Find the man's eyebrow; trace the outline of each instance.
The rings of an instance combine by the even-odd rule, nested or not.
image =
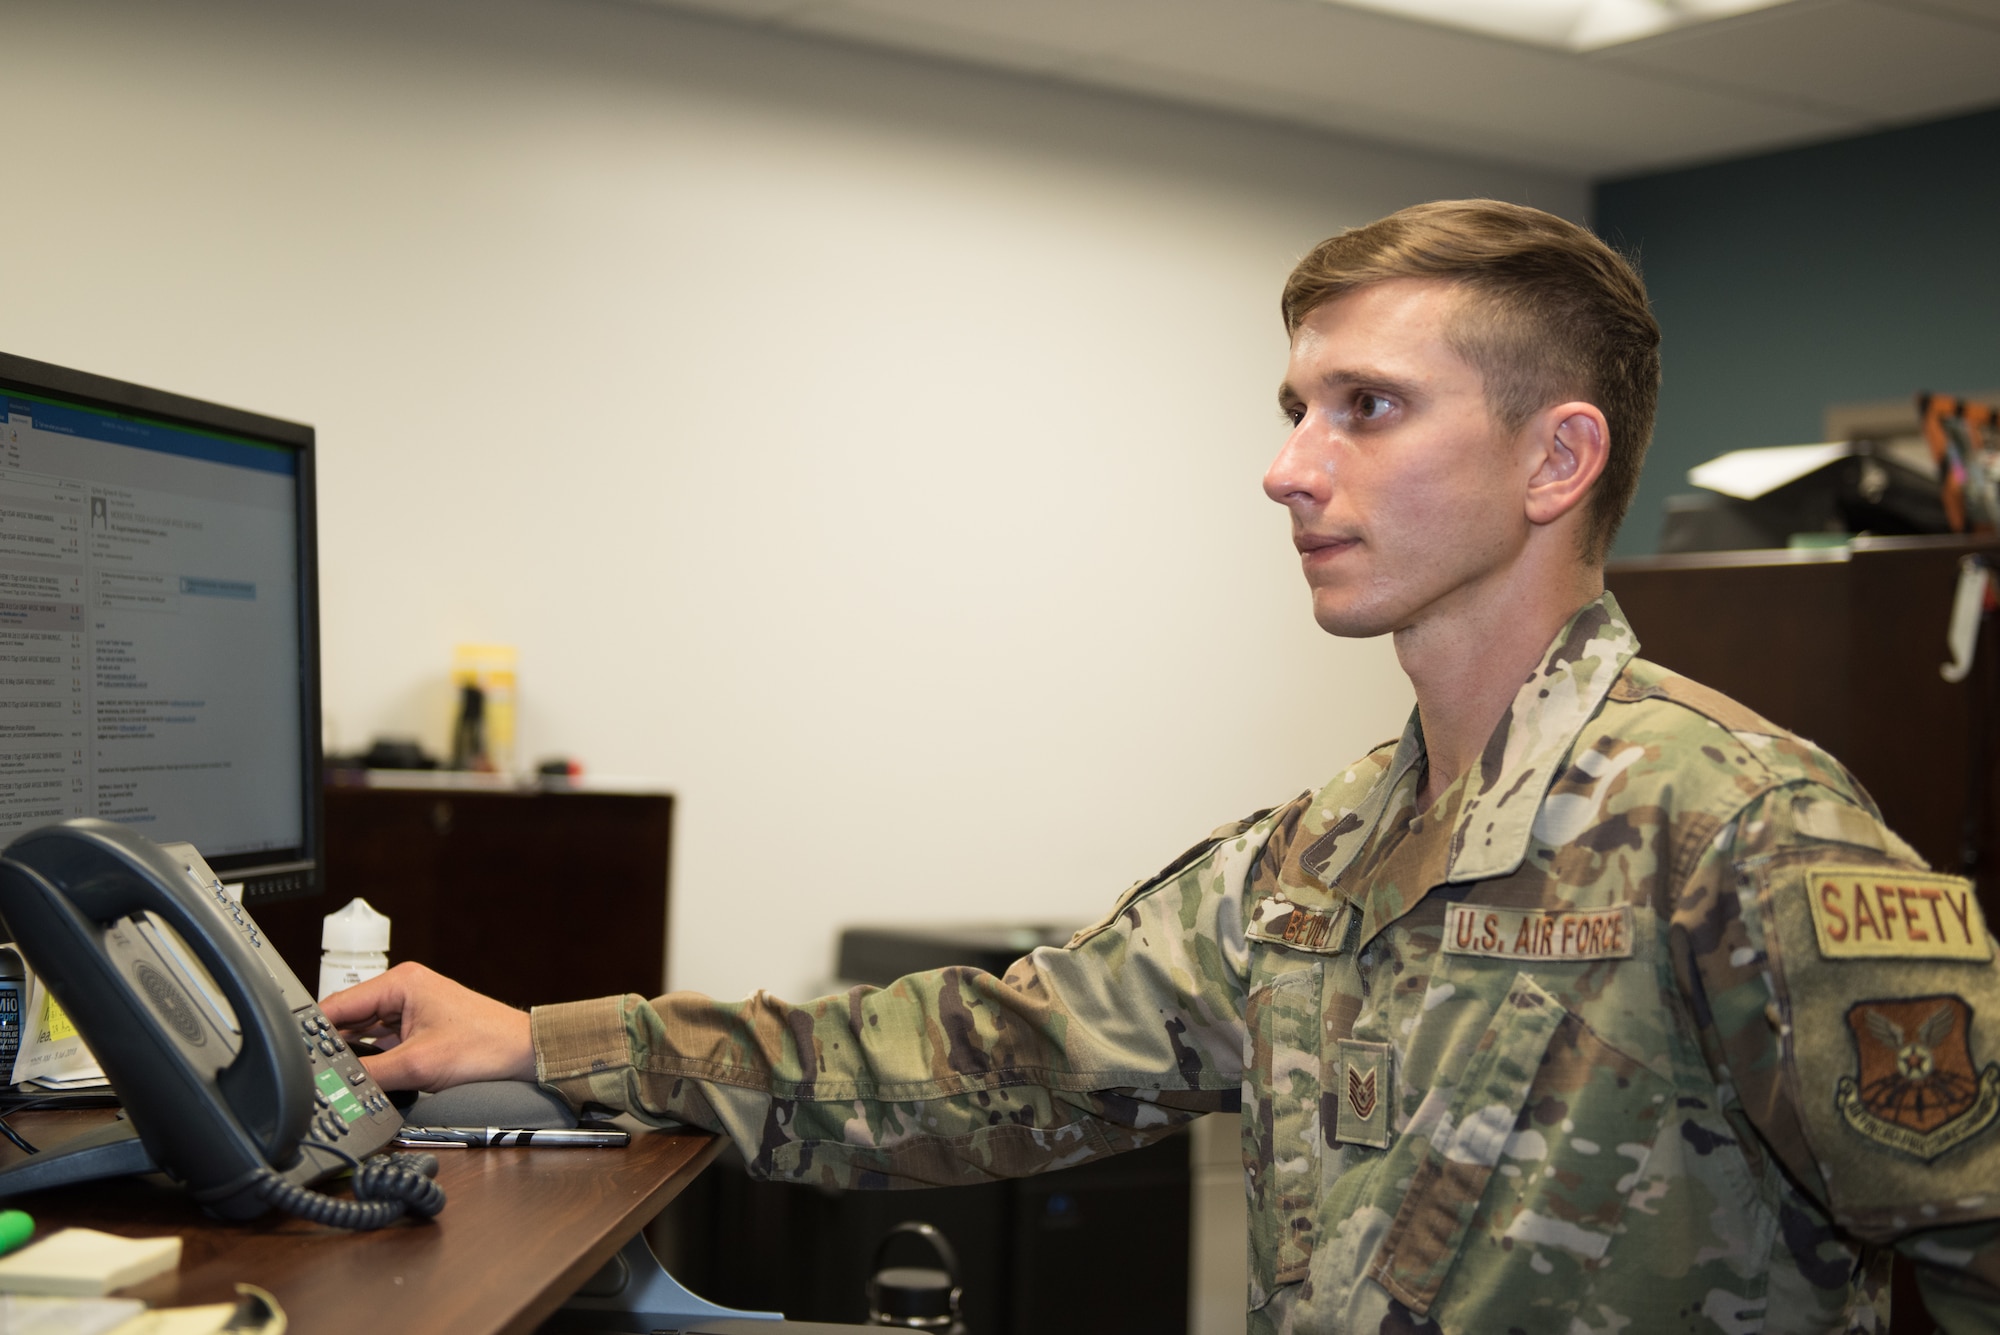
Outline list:
[[[1357,367],[1330,372],[1313,382],[1316,388],[1335,391],[1358,388],[1368,388],[1404,398],[1415,398],[1419,392],[1418,386],[1407,379],[1369,367]],[[1280,405],[1285,406],[1302,401],[1303,397],[1288,379],[1280,385],[1277,394]]]

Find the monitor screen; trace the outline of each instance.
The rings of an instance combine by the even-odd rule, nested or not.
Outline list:
[[[249,901],[316,892],[319,860],[319,724],[311,428],[0,354],[0,846],[40,825],[81,815],[122,822],[159,843],[191,842],[226,881],[241,881]]]

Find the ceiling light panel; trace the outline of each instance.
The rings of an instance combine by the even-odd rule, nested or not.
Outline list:
[[[1577,52],[1597,50],[1709,21],[1793,3],[1798,0],[1326,0],[1345,7],[1366,9],[1427,23],[1464,29],[1510,40]]]

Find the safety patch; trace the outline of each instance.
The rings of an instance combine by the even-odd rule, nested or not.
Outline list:
[[[1389,1110],[1393,1101],[1392,1063],[1388,1044],[1342,1039],[1338,1044],[1341,1067],[1336,1093],[1337,1109],[1335,1141],[1382,1149],[1388,1147],[1390,1131]]]
[[[1836,1108],[1849,1126],[1865,1137],[1925,1161],[1937,1158],[1989,1126],[2000,1113],[2000,1063],[1989,1062],[1983,1072],[1977,1070],[1970,1046],[1973,1011],[1963,999],[1949,994],[1907,999],[1861,1001],[1847,1010],[1847,1020],[1857,1050],[1858,1074],[1839,1079],[1835,1094]]]
[[[1275,894],[1253,906],[1246,934],[1251,939],[1281,943],[1305,951],[1326,954],[1339,954],[1343,944],[1349,907],[1345,902],[1328,909],[1314,909],[1295,904],[1281,894]]]
[[[1850,866],[1814,866],[1807,870],[1808,899],[1820,953],[1827,958],[1905,958],[1985,961],[1992,958],[1992,943],[1969,881],[1963,878],[1906,871],[1898,868]]]
[[[1442,950],[1446,953],[1496,958],[1577,961],[1629,958],[1633,952],[1633,910],[1628,904],[1589,910],[1539,910],[1502,908],[1459,903],[1447,909]]]

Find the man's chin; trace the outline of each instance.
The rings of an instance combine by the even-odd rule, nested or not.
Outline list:
[[[1362,639],[1378,637],[1396,630],[1396,621],[1381,609],[1357,608],[1349,605],[1329,606],[1316,601],[1314,609],[1315,622],[1328,634],[1343,638]]]

